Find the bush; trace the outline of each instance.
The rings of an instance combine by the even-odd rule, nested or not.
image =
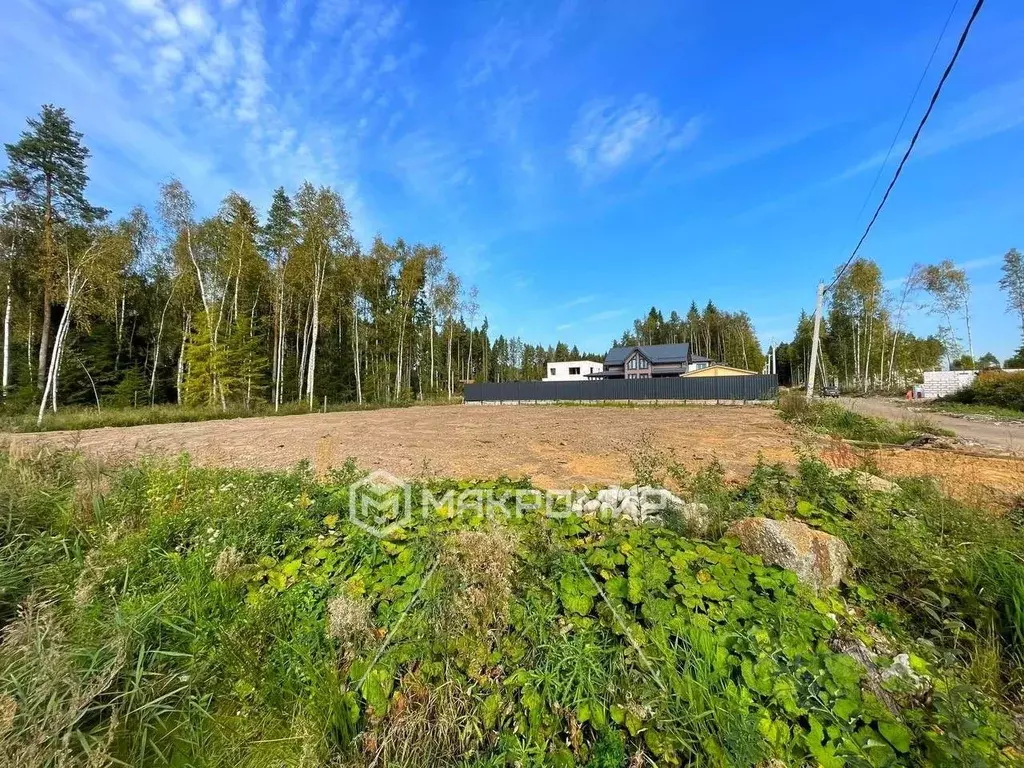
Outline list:
[[[1000,407],[1024,413],[1024,373],[1011,373],[1003,371],[982,371],[971,386],[962,389],[942,400],[972,405],[983,405]]]

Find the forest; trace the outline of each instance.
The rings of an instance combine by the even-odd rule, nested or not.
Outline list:
[[[277,188],[264,215],[243,195],[229,190],[213,215],[201,216],[190,190],[176,177],[163,182],[150,200],[117,219],[87,198],[89,149],[64,109],[46,105],[14,142],[5,144],[7,167],[0,176],[0,283],[4,289],[2,391],[4,413],[44,412],[68,405],[101,408],[170,404],[222,410],[278,410],[284,404],[313,409],[346,402],[383,404],[456,397],[465,382],[540,379],[550,359],[602,359],[605,350],[582,350],[563,342],[549,347],[491,333],[474,288],[450,269],[443,246],[374,237],[368,248],[356,240],[344,198],[333,188],[305,183],[291,193]],[[976,358],[971,332],[969,279],[950,261],[915,268],[890,291],[876,263],[860,258],[844,271],[828,295],[819,365],[824,379],[863,390],[902,387],[927,368],[1000,364],[990,353]],[[702,310],[694,301],[684,316],[673,310],[667,318],[654,306],[613,344],[653,344],[687,341],[695,353],[734,366],[760,371],[766,361],[748,313],[724,311],[709,301]],[[808,376],[812,318],[802,315],[792,341],[779,345],[775,356],[783,383],[799,384]],[[1024,268],[1020,252],[1011,249],[1004,258],[1002,286],[1024,332]],[[922,311],[936,317],[937,332],[922,339],[907,330],[909,316]],[[1024,348],[1004,365],[1020,365]]]
[[[765,360],[750,317],[744,312],[732,313],[718,309],[713,302],[709,301],[702,312],[693,301],[685,317],[673,310],[666,321],[661,311],[652,306],[646,317],[635,320],[632,329],[625,332],[615,343],[621,345],[640,345],[678,343],[687,342],[693,354],[706,356],[717,362],[759,372]]]
[[[456,396],[464,381],[540,378],[546,359],[571,352],[566,344],[544,347],[501,336],[492,341],[486,317],[481,317],[477,292],[449,268],[443,246],[377,238],[365,249],[355,240],[345,200],[335,189],[304,183],[291,194],[279,188],[262,218],[252,201],[231,190],[212,216],[199,216],[193,196],[181,181],[171,178],[160,186],[156,200],[117,220],[87,199],[89,150],[66,110],[46,105],[15,142],[6,144],[7,167],[0,179],[0,274],[5,292],[2,388],[6,412],[57,410],[62,405],[113,407],[170,404],[216,408],[274,408],[301,401],[311,410],[326,402],[385,403]]]

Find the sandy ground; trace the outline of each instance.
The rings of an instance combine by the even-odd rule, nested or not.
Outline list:
[[[953,451],[888,449],[857,453],[845,444],[801,433],[780,419],[772,408],[759,406],[611,407],[548,406],[469,406],[455,405],[145,426],[9,436],[13,449],[30,451],[42,446],[70,446],[113,464],[148,456],[172,456],[187,451],[198,465],[250,468],[288,468],[305,459],[321,472],[352,457],[363,468],[383,469],[402,478],[430,475],[466,478],[529,477],[541,488],[564,488],[625,482],[634,475],[629,458],[644,435],[658,449],[693,472],[717,457],[732,481],[746,476],[761,454],[768,461],[794,465],[799,447],[809,446],[833,466],[855,466],[866,457],[889,475],[932,475],[954,496],[1003,509],[1024,493],[1024,457],[968,455]]]
[[[428,474],[457,477],[529,476],[538,486],[555,488],[624,481],[633,475],[628,455],[646,434],[654,446],[692,468],[716,456],[733,478],[746,475],[760,450],[771,461],[790,461],[797,434],[768,408],[759,406],[634,408],[561,406],[471,406],[455,405],[276,417],[16,435],[11,438],[15,449],[46,445],[72,446],[116,464],[142,456],[168,456],[187,451],[198,465],[287,469],[306,458],[320,471],[353,457],[361,467],[381,469],[404,478]]]

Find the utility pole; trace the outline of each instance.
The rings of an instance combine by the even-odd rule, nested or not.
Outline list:
[[[817,295],[809,370],[806,388],[806,395],[813,398],[816,373],[819,351],[819,338],[825,288],[823,281],[818,283]]]

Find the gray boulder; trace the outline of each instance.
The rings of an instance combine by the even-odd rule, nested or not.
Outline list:
[[[817,590],[835,588],[848,573],[850,568],[850,551],[847,545],[839,538],[812,528],[801,522],[793,520],[777,520],[765,518],[746,518],[731,525],[725,535],[737,539],[744,553],[760,556],[766,564],[775,565],[793,571],[802,582]]]

